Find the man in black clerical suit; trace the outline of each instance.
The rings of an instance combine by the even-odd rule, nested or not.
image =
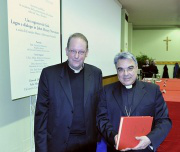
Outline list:
[[[102,87],[102,74],[101,70],[94,66],[84,63],[85,58],[88,54],[88,41],[84,35],[79,33],[75,33],[69,37],[66,50],[66,54],[68,58],[66,62],[48,67],[43,69],[40,77],[37,100],[35,115],[35,125],[34,129],[35,141],[35,151],[38,152],[85,152],[83,151],[96,152],[97,133],[96,122],[96,117],[97,99],[99,91]]]
[[[154,60],[152,60],[150,65],[149,68],[150,76],[151,78],[154,74],[155,78],[157,73],[158,75],[158,69]]]
[[[172,125],[168,115],[168,110],[165,102],[161,93],[158,85],[150,83],[137,80],[138,63],[135,57],[129,52],[118,53],[116,57],[115,55],[114,61],[117,71],[119,81],[115,83],[105,86],[102,91],[100,95],[100,99],[98,107],[97,116],[97,124],[98,128],[102,135],[108,143],[108,151],[112,152],[116,151],[114,147],[117,141],[118,128],[119,126],[121,116],[151,116],[154,118],[152,128],[150,133],[145,136],[135,138],[140,141],[138,145],[130,150],[130,148],[124,149],[124,151],[145,152],[152,151],[156,151],[156,150],[166,137],[170,130]]]
[[[149,66],[150,68],[149,61],[147,58],[144,65],[142,65],[142,70],[143,78],[146,78],[144,77],[148,78],[153,77],[151,75],[153,74],[150,73],[150,69]]]

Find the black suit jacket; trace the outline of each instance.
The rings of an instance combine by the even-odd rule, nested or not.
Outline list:
[[[152,131],[147,135],[150,140],[155,151],[165,138],[169,132],[171,128],[171,121],[169,118],[168,114],[168,110],[158,86],[154,84],[144,82],[136,80],[136,86],[134,94],[134,98],[131,109],[131,116],[150,116],[154,117],[153,122]],[[126,113],[124,104],[122,101],[122,96],[121,88],[123,87],[121,83],[120,82],[116,82],[116,83],[106,86],[104,88],[101,93],[101,98],[98,106],[97,119],[97,124],[98,128],[108,143],[110,143],[113,147],[115,143],[114,140],[114,136],[118,133],[118,129],[121,115],[122,116],[127,116]]]
[[[58,152],[65,151],[70,131],[70,129],[73,117],[73,102],[71,90],[70,82],[67,69],[67,62],[64,63],[48,67],[43,70],[40,77],[36,107],[35,118],[35,125],[34,129],[35,139],[35,146],[36,152]],[[91,65],[85,64],[84,65],[84,109],[86,130],[87,140],[86,138],[87,143],[91,143],[96,142],[97,131],[96,130],[96,120],[97,96],[98,92],[102,86],[102,74],[101,70]]]

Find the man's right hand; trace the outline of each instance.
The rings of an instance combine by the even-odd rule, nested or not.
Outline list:
[[[114,138],[115,142],[115,146],[116,148],[118,138],[118,134],[117,135],[116,134]]]
[[[118,138],[118,134],[114,137],[115,143],[114,147],[115,145],[115,149],[117,144]],[[125,148],[127,149],[123,149],[120,151],[127,151],[132,149],[130,148]]]

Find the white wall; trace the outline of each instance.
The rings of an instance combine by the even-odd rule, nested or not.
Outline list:
[[[132,53],[133,44],[131,43],[133,43],[132,39],[133,37],[133,27],[132,23],[128,23],[128,51]]]
[[[126,15],[128,15],[128,12],[124,9],[122,9],[121,20],[121,51],[130,51],[128,47],[129,43],[128,45],[129,34],[128,36],[129,30],[128,32],[129,29],[127,20],[125,18]]]
[[[141,52],[149,57],[150,57],[158,61],[180,61],[180,29],[149,29],[145,30],[133,30],[133,52],[135,55],[139,55],[140,53]],[[172,79],[173,75],[173,69],[174,65],[167,65],[168,67],[169,75]],[[172,40],[169,43],[169,49],[170,50],[166,51],[166,42],[162,41],[166,39],[166,37],[167,37]],[[160,73],[161,75],[163,72],[163,65],[157,65]]]
[[[29,98],[25,98],[15,101],[11,101],[10,82],[9,58],[8,42],[7,15],[7,1],[5,0],[1,0],[0,3],[0,63],[1,61],[0,68],[0,151],[3,152],[26,152],[30,151],[30,122],[29,111],[30,113],[29,106]]]

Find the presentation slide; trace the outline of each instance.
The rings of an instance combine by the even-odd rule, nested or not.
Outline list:
[[[28,96],[37,94],[37,91],[40,74],[43,68],[55,64],[60,63],[61,56],[60,49],[60,4],[59,0],[33,0],[29,1],[17,0],[8,0],[8,21],[9,43],[9,50],[10,68],[11,90],[11,94],[12,100]]]
[[[63,61],[67,60],[67,57],[65,53],[65,50],[68,38],[72,34],[78,32],[84,34],[87,38],[89,42],[89,52],[85,62],[86,63],[94,65],[98,67],[102,70],[104,76],[108,76],[113,75],[117,73],[114,65],[113,60],[115,55],[120,52],[121,44],[120,45],[121,39],[121,5],[115,0],[88,0],[90,1],[82,0],[62,0],[62,57]]]

